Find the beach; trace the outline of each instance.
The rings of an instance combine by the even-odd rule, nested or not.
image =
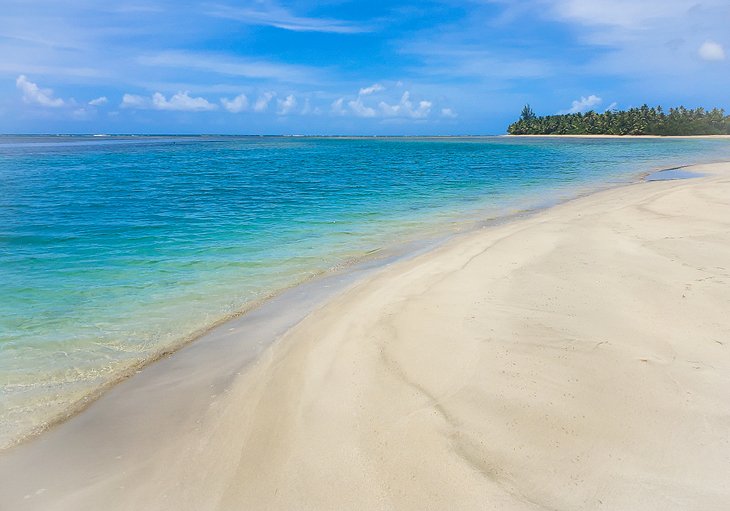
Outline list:
[[[491,137],[396,138],[116,136],[100,137],[80,136],[0,136],[0,173],[6,193],[0,195],[0,225],[4,225],[0,267],[0,451],[69,418],[107,390],[149,364],[205,335],[208,331],[306,283],[336,273],[351,273],[362,265],[381,265],[452,236],[599,190],[633,182],[658,169],[730,160],[730,147],[724,139],[607,139]],[[270,311],[267,324],[276,323],[280,311]]]
[[[242,351],[235,327],[221,328],[212,340],[191,345],[115,386],[81,413],[32,440],[0,453],[0,510],[160,510],[309,509],[688,510],[723,510],[730,500],[730,321],[730,163],[691,166],[701,177],[625,185],[581,197],[527,216],[459,235],[429,252],[400,260],[345,284],[337,292],[273,327],[266,324],[258,335],[279,337],[271,345],[255,342]]]

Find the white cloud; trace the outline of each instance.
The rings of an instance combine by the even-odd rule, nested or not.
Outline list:
[[[369,95],[382,91],[385,89],[381,84],[377,83],[374,84],[368,87],[362,88],[358,91],[360,96]]]
[[[429,116],[433,103],[426,100],[419,101],[416,106],[411,100],[409,91],[404,92],[397,103],[391,104],[385,101],[380,101],[376,106],[366,104],[367,96],[386,89],[380,85],[375,85],[361,89],[355,98],[346,102],[345,98],[339,98],[331,103],[331,113],[338,116],[351,115],[364,118],[391,117],[421,119]],[[451,109],[446,108],[441,111],[442,115],[448,117],[457,117]]]
[[[616,109],[618,105],[618,103],[617,102],[613,102],[603,111],[605,112],[617,110]]]
[[[265,92],[260,95],[254,104],[253,108],[255,112],[263,112],[267,110],[270,102],[275,96],[275,93],[271,92]]]
[[[20,75],[16,80],[16,86],[23,94],[23,100],[27,103],[40,105],[42,106],[55,108],[64,106],[65,103],[63,99],[53,97],[53,91],[50,89],[42,89],[35,83],[29,81],[25,75]]]
[[[375,109],[364,105],[360,96],[355,100],[348,101],[348,105],[354,114],[360,117],[375,117],[376,113]]]
[[[244,111],[248,109],[249,103],[247,96],[244,94],[240,94],[231,100],[227,98],[222,98],[221,102],[224,108],[228,111],[232,113],[239,113]]]
[[[297,16],[271,0],[260,0],[254,3],[255,7],[236,8],[222,5],[215,6],[208,14],[213,16],[235,20],[246,24],[271,26],[286,30],[301,32],[356,33],[368,31],[367,27],[356,25],[345,21],[333,19]]]
[[[388,117],[408,117],[417,119],[427,117],[429,114],[432,106],[432,102],[424,100],[420,101],[417,108],[414,108],[412,101],[410,99],[410,91],[405,91],[400,99],[399,103],[392,105],[382,101],[378,104],[383,114]]]
[[[635,81],[643,93],[670,96],[692,90],[695,95],[702,89],[720,90],[719,80],[704,80],[699,77],[701,59],[721,60],[725,49],[714,46],[726,45],[727,21],[729,12],[728,0],[611,0],[530,0],[530,5],[544,8],[541,15],[569,24],[578,37],[579,41],[599,48],[582,71],[587,74],[599,74],[623,76]],[[712,35],[723,38],[703,43],[704,38]]]
[[[595,105],[596,106],[602,102],[602,98],[595,95],[591,95],[587,97],[581,97],[580,99],[572,101],[571,107],[569,109],[558,112],[559,114],[578,113],[582,113],[592,109]]]
[[[296,107],[297,103],[295,96],[290,94],[284,99],[279,99],[277,102],[278,106],[277,113],[279,115],[287,115]]]
[[[456,118],[457,114],[450,108],[442,108],[441,111],[441,116],[447,118]]]
[[[148,108],[149,101],[145,98],[141,96],[125,93],[123,96],[122,101],[120,105],[121,108],[130,108],[139,109]]]
[[[89,105],[94,106],[100,106],[108,103],[108,99],[105,95],[100,97],[96,98],[89,101]]]
[[[725,59],[725,52],[723,46],[715,42],[707,40],[699,47],[698,52],[699,56],[704,60],[711,61],[720,61]]]
[[[333,114],[341,116],[346,115],[347,111],[343,108],[344,98],[340,98],[332,102],[331,106],[331,110]]]
[[[190,97],[188,91],[182,91],[175,94],[168,100],[163,94],[156,92],[152,97],[152,104],[154,108],[159,110],[180,111],[208,111],[218,109],[217,105],[211,103],[204,98],[200,97]]]
[[[640,27],[646,19],[661,16],[668,12],[679,12],[683,9],[689,8],[696,0],[613,0],[609,2],[602,0],[551,0],[546,3],[552,4],[553,12],[560,17],[588,25],[598,25],[628,27]]]
[[[169,111],[208,111],[217,109],[218,106],[201,97],[191,97],[188,91],[181,92],[175,94],[168,100],[162,93],[158,92],[154,93],[151,98],[130,94],[124,94],[120,106],[121,108],[144,109],[149,109]]]

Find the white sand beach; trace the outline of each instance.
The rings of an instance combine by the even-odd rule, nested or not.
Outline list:
[[[730,163],[688,168],[705,176],[693,179],[639,183],[593,194],[511,222],[459,236],[428,253],[390,265],[362,279],[311,313],[255,358],[239,360],[210,343],[197,359],[181,351],[122,383],[74,418],[0,455],[0,510],[489,510],[722,510],[730,500]]]

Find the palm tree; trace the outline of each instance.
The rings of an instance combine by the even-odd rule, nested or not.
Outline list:
[[[520,116],[520,120],[526,121],[530,121],[536,118],[537,117],[533,110],[531,108],[529,104],[526,104],[523,108]]]

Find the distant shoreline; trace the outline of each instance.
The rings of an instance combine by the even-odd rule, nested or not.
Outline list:
[[[91,134],[84,133],[74,134],[7,134],[0,134],[0,137],[75,138],[86,137],[101,141],[108,139],[126,139],[183,138],[195,139],[202,138],[250,138],[254,139],[261,138],[314,138],[337,139],[445,139],[474,138],[497,138],[501,137],[518,138],[540,138],[544,137],[555,138],[580,138],[635,139],[730,139],[730,135],[620,135],[598,134],[477,134],[442,135],[435,134],[427,135],[309,135],[287,134],[268,134],[264,135],[248,134],[216,134],[212,133],[190,134]]]

